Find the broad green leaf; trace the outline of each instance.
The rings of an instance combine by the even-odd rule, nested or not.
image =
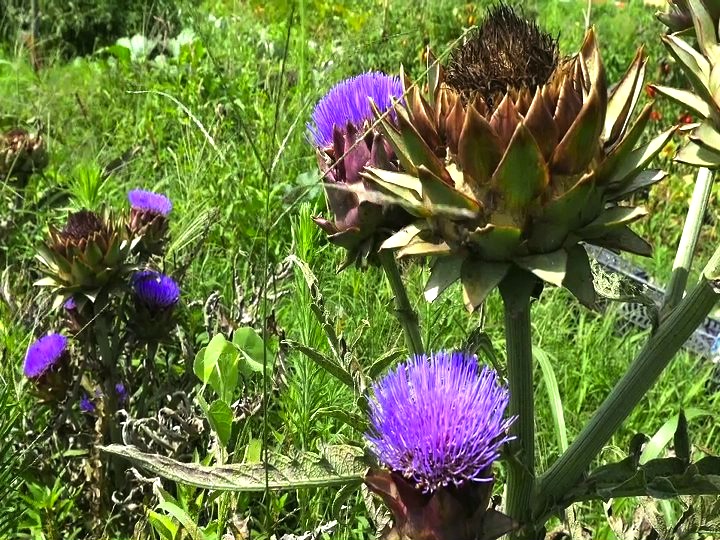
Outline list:
[[[699,145],[693,142],[689,142],[679,151],[675,157],[675,161],[698,167],[706,167],[710,169],[717,169],[720,165],[720,153]]]
[[[180,522],[183,528],[189,535],[192,540],[206,540],[204,535],[195,522],[187,513],[187,512],[172,502],[166,500],[158,504],[157,508],[165,511]]]
[[[340,486],[363,479],[368,468],[363,450],[353,446],[343,445],[325,446],[319,453],[305,452],[295,453],[291,455],[271,455],[270,464],[256,463],[230,464],[209,467],[195,463],[184,463],[161,455],[145,453],[133,446],[112,445],[99,448],[104,452],[123,457],[135,465],[164,478],[180,483],[208,489],[227,491],[251,491],[260,492],[266,490],[266,472],[267,474],[267,488],[274,490]]]
[[[265,344],[263,340],[252,327],[242,327],[235,330],[233,334],[232,343],[243,355],[244,361],[241,365],[241,369],[246,367],[252,372],[262,372],[264,363],[265,351]],[[272,364],[273,361],[268,350],[268,363]]]
[[[180,527],[174,522],[172,518],[164,514],[161,514],[152,510],[147,510],[147,517],[148,521],[156,532],[161,536],[163,540],[174,540],[177,536]]]
[[[211,376],[216,367],[221,355],[226,351],[229,344],[222,334],[217,334],[211,340],[209,344],[197,353],[194,363],[194,371],[196,375],[204,384],[208,384]]]
[[[222,400],[216,400],[209,406],[208,413],[208,419],[213,430],[217,435],[219,440],[223,447],[227,447],[229,442],[232,430],[233,413],[228,403]]]
[[[367,370],[367,374],[370,379],[373,380],[386,371],[393,362],[404,354],[404,349],[394,348],[383,354],[378,357]]]

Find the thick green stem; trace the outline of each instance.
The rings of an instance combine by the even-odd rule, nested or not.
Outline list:
[[[508,445],[513,458],[508,462],[505,512],[522,525],[526,525],[532,516],[530,512],[535,480],[534,445],[535,438],[534,427],[533,363],[531,333],[530,296],[537,279],[525,272],[513,272],[499,285],[504,304],[504,320],[507,356],[507,369],[510,399],[508,407],[509,415],[518,417],[510,430],[510,434],[516,438]],[[532,530],[522,529],[512,537],[519,539],[533,538]]]
[[[699,168],[694,189],[673,266],[672,275],[666,291],[663,306],[663,314],[666,314],[677,306],[684,294],[697,242],[713,185],[713,174],[708,168]]]
[[[629,368],[571,446],[550,468],[540,479],[538,494],[540,498],[535,510],[541,515],[575,484],[622,423],[643,398],[676,353],[702,322],[720,298],[720,290],[718,286],[718,264],[720,260],[720,250],[718,250],[705,271],[705,278],[692,290],[668,316],[650,338]]]
[[[385,250],[381,250],[379,256],[382,266],[395,297],[396,315],[403,329],[407,346],[412,355],[419,355],[424,353],[424,349],[419,329],[418,318],[409,301],[405,287],[394,257],[392,253]]]

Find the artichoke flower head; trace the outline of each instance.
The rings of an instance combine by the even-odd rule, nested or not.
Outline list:
[[[609,91],[594,31],[590,28],[577,55],[560,60],[556,41],[502,3],[491,9],[483,23],[451,56],[445,70],[429,55],[427,94],[402,74],[406,103],[395,105],[396,121],[381,120],[380,130],[391,144],[400,164],[398,171],[368,167],[363,175],[394,195],[399,204],[418,219],[385,241],[381,248],[397,251],[397,256],[430,256],[436,259],[424,294],[430,302],[455,281],[461,280],[467,309],[475,309],[515,266],[553,284],[566,287],[585,305],[594,305],[595,295],[588,257],[582,242],[649,256],[651,247],[627,226],[646,214],[645,209],[618,204],[623,198],[664,178],[662,171],[644,169],[672,136],[674,127],[643,146],[637,146],[649,118],[653,104],[646,105],[633,124],[628,121],[642,91],[646,59],[641,48],[619,83]]]
[[[347,257],[340,269],[355,263],[362,267],[371,261],[381,242],[412,221],[412,216],[400,207],[382,203],[383,189],[361,177],[361,171],[367,165],[392,171],[398,171],[397,159],[390,146],[372,125],[374,117],[371,101],[383,112],[389,111],[388,121],[393,122],[392,104],[402,97],[402,87],[399,78],[376,72],[369,72],[345,80],[333,87],[317,104],[307,127],[316,150],[319,168],[323,175],[327,203],[333,219],[314,217],[315,223],[326,233],[331,242],[347,249]]]
[[[81,309],[87,301],[94,302],[101,292],[108,294],[117,287],[122,288],[125,280],[124,275],[133,268],[125,262],[138,241],[129,239],[125,227],[114,219],[111,214],[101,215],[89,210],[82,210],[70,214],[62,230],[49,226],[49,241],[38,248],[37,258],[41,264],[41,272],[46,276],[35,284],[50,287],[57,294],[54,306],[58,307],[72,295],[76,308]]]

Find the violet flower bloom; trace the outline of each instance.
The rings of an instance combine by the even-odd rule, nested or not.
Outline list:
[[[136,299],[151,312],[159,312],[167,310],[173,307],[179,301],[180,291],[179,287],[175,281],[170,277],[164,274],[150,270],[143,270],[135,273],[132,278],[131,283]]]
[[[38,379],[56,366],[59,361],[67,354],[67,338],[61,334],[53,333],[39,339],[30,345],[27,351],[24,364],[24,375],[29,378],[34,379]]]
[[[128,194],[128,199],[132,209],[164,216],[167,216],[171,211],[173,206],[170,200],[167,196],[153,192],[139,189],[133,189]]]
[[[87,414],[92,414],[95,412],[96,406],[90,399],[87,395],[82,395],[84,396],[80,399],[79,406],[81,412]]]
[[[366,122],[374,121],[374,114],[370,105],[371,98],[381,113],[393,107],[393,100],[400,100],[403,93],[402,84],[399,77],[387,75],[381,72],[367,72],[360,75],[346,79],[333,87],[317,104],[312,114],[312,122],[307,124],[308,129],[314,143],[318,147],[325,148],[333,145],[333,134],[336,126],[341,130],[345,130],[348,122],[360,130]]]
[[[500,447],[511,438],[505,434],[515,418],[504,419],[503,415],[509,400],[508,390],[500,384],[496,372],[488,367],[478,368],[476,356],[458,352],[441,352],[426,356],[418,356],[400,365],[373,386],[373,396],[369,404],[371,429],[366,437],[378,459],[391,470],[399,473],[425,492],[431,492],[446,486],[459,486],[466,482],[485,482],[493,480],[489,468],[499,456]]]
[[[73,297],[71,296],[64,302],[63,306],[65,310],[70,311],[75,310],[77,306],[75,301]]]
[[[116,395],[118,399],[118,403],[122,404],[128,399],[128,394],[127,390],[122,382],[115,384],[115,389]]]

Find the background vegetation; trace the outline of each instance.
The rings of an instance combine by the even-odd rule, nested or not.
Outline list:
[[[9,538],[171,537],[176,529],[193,538],[219,538],[227,531],[240,539],[246,526],[255,538],[299,534],[335,520],[333,538],[365,538],[374,530],[359,492],[342,501],[330,490],[308,490],[285,494],[223,496],[167,484],[164,492],[148,491],[133,511],[138,525],[127,531],[127,517],[108,522],[101,533],[90,529],[84,501],[89,482],[70,473],[87,457],[87,449],[54,446],[53,412],[38,407],[20,373],[27,344],[48,328],[47,305],[32,284],[36,277],[33,255],[49,224],[62,222],[68,210],[103,205],[121,207],[127,190],[140,187],[167,193],[175,203],[169,265],[183,269],[182,346],[199,350],[214,332],[274,318],[278,334],[323,351],[329,346],[310,309],[311,298],[301,272],[282,263],[292,253],[312,268],[336,329],[364,366],[404,341],[390,310],[391,293],[378,269],[335,271],[343,255],[327,243],[309,216],[325,212],[323,194],[305,124],[316,101],[338,80],[367,69],[421,73],[426,45],[443,55],[463,31],[478,21],[487,3],[453,0],[347,0],[154,2],[41,2],[33,40],[30,2],[0,0],[0,128],[21,124],[41,130],[49,142],[50,166],[22,190],[0,178],[0,379],[5,388],[0,403],[0,495]],[[535,306],[534,341],[557,378],[559,393],[548,394],[541,371],[537,370],[538,450],[543,468],[558,456],[563,440],[572,439],[621,374],[643,339],[637,329],[621,333],[614,305],[603,316],[583,309],[560,290],[546,290]],[[271,383],[255,378],[237,391],[236,400],[265,395],[268,407],[241,424],[230,460],[258,460],[265,445],[281,451],[315,448],[319,443],[359,440],[361,434],[338,418],[337,411],[356,407],[348,392],[300,353],[279,349]],[[698,444],[720,449],[720,429],[713,415],[720,409],[720,394],[707,384],[713,368],[709,361],[685,354],[679,356],[601,456],[610,462],[626,451],[634,432],[656,433],[681,408],[698,412],[689,425]],[[591,20],[596,25],[610,81],[617,80],[642,42],[650,54],[648,80],[679,84],[659,40],[661,29],[650,8],[632,1],[594,4]],[[673,174],[647,196],[651,217],[638,226],[655,244],[654,258],[641,263],[661,282],[669,273],[693,179],[689,171],[671,164],[672,148],[666,149],[662,165]],[[460,347],[480,322],[466,316],[455,289],[431,306],[420,300],[425,267],[406,267],[429,347]],[[561,51],[569,55],[579,45],[585,24],[584,0],[531,0],[523,3],[524,11],[560,37]],[[499,299],[493,296],[487,304],[485,325],[502,366],[503,346]],[[613,538],[601,504],[580,506],[580,519],[600,538]],[[701,238],[702,259],[718,240],[718,206],[715,192]],[[687,113],[663,103],[655,119],[660,130]],[[185,369],[180,345],[168,353],[179,373]],[[271,272],[280,274],[268,289],[269,304],[258,300]],[[563,426],[551,414],[561,402],[565,413]],[[633,508],[634,501],[615,501],[615,512]],[[200,460],[208,453],[207,440],[196,447]],[[189,371],[188,392],[200,386]],[[666,505],[665,512],[678,514],[678,505]],[[147,508],[155,510],[154,519],[143,517]],[[51,476],[42,464],[53,463]]]

